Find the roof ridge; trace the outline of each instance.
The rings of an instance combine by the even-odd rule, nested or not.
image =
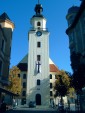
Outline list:
[[[10,20],[11,21],[8,15],[4,12],[1,16],[0,14],[0,20]]]

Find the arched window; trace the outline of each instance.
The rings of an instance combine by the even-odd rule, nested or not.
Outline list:
[[[37,47],[41,47],[41,42],[37,42]]]
[[[26,82],[23,82],[23,88],[26,88]]]
[[[52,88],[52,83],[50,83],[50,88]]]
[[[23,74],[23,79],[26,79],[26,74]]]
[[[37,81],[37,85],[40,85],[40,80],[38,79]]]
[[[36,105],[41,105],[41,95],[40,94],[36,94],[36,98],[35,96],[36,100]]]
[[[37,26],[41,26],[41,23],[39,22],[37,22]]]
[[[50,74],[50,79],[52,79],[52,74]]]
[[[37,55],[37,61],[40,61],[41,60],[41,56],[39,55]]]

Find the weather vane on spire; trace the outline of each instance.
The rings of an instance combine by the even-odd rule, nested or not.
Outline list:
[[[38,0],[38,4],[36,4],[35,9],[34,9],[36,13],[36,15],[41,15],[41,14],[43,10],[41,3],[40,5],[40,0]]]
[[[38,0],[38,4],[40,4],[40,0]]]

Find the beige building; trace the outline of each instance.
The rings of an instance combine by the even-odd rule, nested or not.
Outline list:
[[[28,63],[27,65],[28,59],[28,55],[27,55],[18,63],[17,67],[18,66],[21,71],[20,75],[19,76],[21,77],[22,81],[22,86],[21,99],[21,105],[27,104],[26,103],[26,95],[27,81],[27,71]]]

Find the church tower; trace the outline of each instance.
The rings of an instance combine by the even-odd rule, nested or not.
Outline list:
[[[28,63],[28,68],[27,85],[27,103],[28,105],[30,101],[32,101],[36,103],[36,105],[49,105],[50,101],[50,92],[49,81],[50,83],[49,76],[49,33],[46,27],[46,20],[42,14],[43,9],[41,3],[40,5],[39,0],[37,5],[36,3],[35,10],[35,14],[31,19],[31,23],[32,27],[29,32],[28,34],[29,46]]]

